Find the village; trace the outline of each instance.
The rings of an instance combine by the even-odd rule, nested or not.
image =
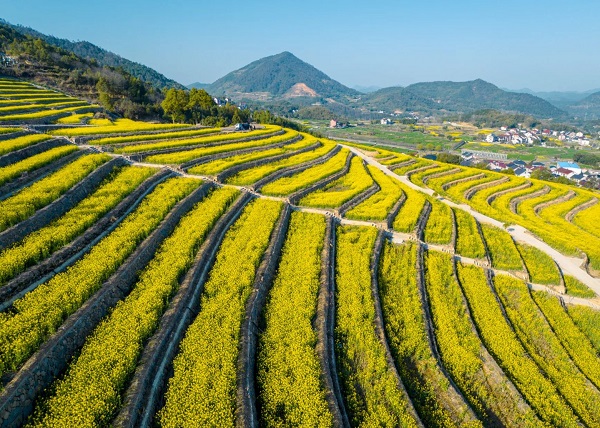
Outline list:
[[[520,144],[538,144],[545,148],[547,145],[566,144],[576,145],[584,147],[590,147],[594,145],[590,137],[579,131],[577,132],[559,131],[548,129],[541,130],[536,128],[530,129],[513,128],[501,127],[498,133],[488,133],[484,140],[489,143]]]
[[[509,160],[506,154],[477,151],[463,150],[461,154],[461,166],[481,166],[487,163],[487,168],[494,171],[503,172],[507,172],[512,171],[516,176],[527,178],[557,179],[560,178],[567,179],[576,184],[583,187],[594,188],[599,188],[600,174],[600,170],[587,168],[583,168],[576,162],[559,161],[555,162],[547,162],[533,161],[529,163],[519,159],[513,160]]]

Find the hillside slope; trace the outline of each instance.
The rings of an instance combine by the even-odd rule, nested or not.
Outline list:
[[[94,60],[101,66],[120,67],[132,75],[145,82],[149,83],[156,88],[160,89],[173,87],[181,89],[185,87],[177,82],[166,77],[157,71],[145,65],[124,58],[119,55],[104,49],[87,41],[78,41],[76,42],[59,38],[41,33],[31,28],[12,24],[0,19],[0,23],[10,27],[19,33],[41,39],[53,46],[61,48],[85,59]]]
[[[491,83],[478,79],[473,81],[459,82],[440,81],[419,83],[407,86],[405,89],[418,96],[438,104],[440,109],[457,112],[466,112],[481,109],[487,109],[491,108],[504,111],[510,111],[528,114],[544,118],[559,118],[565,116],[565,112],[542,99],[529,94],[515,93],[504,91]]]
[[[363,95],[361,101],[361,105],[371,110],[382,110],[388,112],[392,112],[396,110],[421,111],[431,112],[440,110],[441,106],[434,101],[420,96],[406,88],[400,87],[391,87],[381,89],[369,94]]]
[[[572,114],[579,117],[583,118],[587,120],[600,119],[600,92],[595,92],[578,102],[567,106],[567,110]]]
[[[29,79],[40,85],[53,88],[72,96],[84,99],[89,102],[101,104],[106,110],[123,115],[129,118],[157,118],[161,116],[160,103],[164,97],[161,92],[122,69],[99,65],[95,62],[79,57],[73,53],[45,42],[41,39],[19,33],[14,28],[0,23],[0,51],[11,57],[12,62],[0,66],[0,75]]]
[[[0,426],[71,426],[75,419],[85,426],[140,426],[148,419],[165,427],[277,425],[445,427],[600,426],[600,343],[596,326],[600,321],[600,242],[598,194],[582,188],[431,161],[370,146],[352,145],[266,124],[245,131],[119,120],[50,129],[0,128],[0,196],[0,244]],[[66,98],[22,80],[0,78],[0,97],[5,107],[21,109],[22,99]],[[0,122],[25,128],[30,118],[0,110]],[[32,106],[37,114],[57,115],[53,104]]]
[[[216,81],[207,88],[208,92],[217,95],[239,96],[254,99],[280,99],[302,97],[317,98],[331,98],[335,100],[343,100],[358,96],[358,92],[339,83],[311,65],[301,60],[289,52],[284,52],[279,54],[260,59],[230,73]]]

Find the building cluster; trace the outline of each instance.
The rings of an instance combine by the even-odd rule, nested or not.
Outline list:
[[[243,102],[239,103],[237,103],[232,99],[227,97],[223,98],[217,97],[213,97],[213,101],[217,106],[222,107],[228,105],[234,106],[241,110],[248,108],[247,104]]]
[[[15,65],[16,64],[16,60],[12,57],[4,54],[5,53],[0,52],[0,67],[10,67]]]
[[[493,171],[506,171],[510,169],[519,177],[530,178],[535,171],[547,171],[555,177],[564,177],[582,186],[591,187],[597,187],[597,184],[600,179],[600,171],[581,168],[576,162],[559,162],[547,164],[543,162],[526,162],[521,160],[495,159],[490,159],[485,156],[481,157],[482,152],[473,152],[464,150],[461,154],[461,165],[466,166],[472,166],[476,164],[486,163],[488,168]],[[492,154],[497,155],[497,153]]]
[[[350,126],[349,122],[345,122],[334,120],[336,119],[331,119],[330,121],[329,128],[347,128]]]
[[[591,141],[581,132],[558,131],[549,129],[526,129],[501,127],[498,132],[488,134],[485,138],[485,142],[492,143],[511,144],[515,145],[520,144],[525,144],[529,145],[538,144],[545,146],[545,142],[552,139],[582,146],[591,146]]]
[[[556,177],[564,177],[582,186],[591,187],[597,187],[597,183],[600,178],[600,171],[581,168],[577,163],[560,161],[555,163],[546,163],[535,161],[528,163],[522,160],[495,159],[491,159],[482,152],[475,152],[463,150],[461,154],[461,165],[466,166],[480,165],[483,163],[487,164],[487,168],[494,171],[503,171],[512,170],[516,176],[530,178],[535,171],[546,171]],[[489,154],[496,155],[494,152]]]
[[[213,97],[213,100],[217,106],[224,106],[233,102],[234,101],[226,97],[224,98]]]

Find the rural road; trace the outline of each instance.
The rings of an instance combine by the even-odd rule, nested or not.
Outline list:
[[[516,240],[527,244],[537,248],[544,252],[554,259],[564,273],[569,274],[585,284],[600,296],[600,279],[592,277],[582,268],[583,260],[578,258],[566,256],[553,248],[549,245],[536,237],[524,227],[517,225],[512,225],[505,229]],[[383,172],[415,190],[425,193],[432,196],[434,192],[432,189],[422,188],[413,183],[405,176],[399,176],[389,169],[372,158],[366,155],[359,150],[353,147],[342,145],[363,159],[369,164],[375,166]],[[440,201],[452,207],[467,211],[479,221],[485,223],[504,229],[504,223],[480,213],[474,210],[469,206],[465,204],[457,204],[445,198],[436,198]]]
[[[554,259],[564,273],[571,275],[585,284],[600,296],[600,279],[590,276],[581,266],[583,261],[577,258],[566,256],[534,236],[524,227],[517,225],[512,225],[506,229],[516,241],[525,243],[540,249]],[[336,217],[341,224],[345,225],[368,226],[387,230],[394,242],[399,243],[415,239],[413,235],[388,230],[385,223],[351,220],[337,216],[334,209],[322,209],[296,206],[292,205],[293,210],[307,212]],[[420,187],[413,183],[405,176],[398,175],[372,158],[355,148],[341,144],[369,164],[376,167],[389,176],[394,178],[414,190],[433,196],[434,190]],[[479,221],[504,229],[504,223],[475,211],[469,206],[465,204],[457,204],[447,199],[437,197],[438,200],[452,207],[467,211]],[[287,198],[269,196],[254,192],[246,187],[230,185],[221,183],[216,183],[212,177],[208,177],[189,174],[175,168],[167,167],[179,175],[198,178],[208,181],[212,181],[221,186],[233,187],[243,191],[249,192],[258,197],[285,202],[289,202]],[[575,298],[570,296],[560,295],[569,303],[586,305],[600,309],[600,301]],[[454,255],[464,263],[489,267],[484,260],[474,260]],[[164,168],[166,165],[141,162],[134,162],[125,156],[132,164],[156,168]],[[452,253],[448,246],[427,244],[423,243],[429,248],[439,251]],[[533,289],[542,289],[558,295],[555,291],[543,285],[535,284],[528,284]],[[510,273],[493,269],[495,272],[515,276]],[[115,157],[123,157],[123,155],[107,153]]]

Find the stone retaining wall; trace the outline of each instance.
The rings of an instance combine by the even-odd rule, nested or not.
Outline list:
[[[240,216],[244,207],[252,198],[248,193],[243,193],[233,204],[231,208],[219,219],[201,247],[192,266],[185,276],[177,292],[161,320],[158,328],[145,347],[132,380],[125,394],[122,408],[112,425],[116,427],[153,427],[153,419],[156,412],[161,406],[168,379],[172,374],[172,361],[179,349],[179,343],[183,338],[188,327],[195,319],[205,282],[216,257],[218,249],[228,229]]]
[[[187,127],[177,128],[156,130],[148,131],[141,131],[121,132],[115,133],[95,134],[91,134],[83,136],[79,136],[73,137],[74,142],[78,144],[87,144],[90,140],[103,138],[108,137],[123,137],[137,135],[149,135],[165,133],[172,132],[179,132],[184,131],[199,130],[205,128],[203,127],[189,126],[191,127]],[[93,130],[94,126],[85,126]],[[148,141],[144,142],[140,142],[140,144],[150,142]],[[180,138],[191,138],[189,137],[177,137]],[[133,143],[138,143],[137,141]]]
[[[546,202],[539,204],[534,207],[534,210],[535,214],[539,214],[542,210],[550,206],[564,202],[568,201],[576,196],[576,194],[573,190],[569,190],[566,194],[562,196]]]
[[[35,288],[35,284],[46,282],[57,273],[61,272],[77,260],[93,245],[117,227],[125,217],[139,205],[145,196],[159,184],[173,174],[168,170],[164,169],[146,180],[136,189],[80,236],[62,248],[54,252],[51,256],[15,277],[0,288],[0,312],[8,304],[30,288]]]
[[[404,193],[403,190],[401,195],[386,218],[386,221],[388,229],[393,229],[393,223],[400,210],[407,199],[405,192]]]
[[[485,173],[482,173],[467,177],[466,177],[449,182],[442,185],[442,190],[446,191],[451,187],[459,184],[464,182],[477,180],[485,177]]]
[[[497,303],[500,308],[504,318],[507,324],[516,336],[516,332],[507,314],[504,306],[502,303],[500,298],[497,293],[493,279],[494,277],[494,273],[492,269],[484,269],[486,280],[487,283]]]
[[[249,162],[234,166],[223,171],[217,175],[217,181],[222,182],[240,172],[240,171],[253,168],[271,163],[277,162],[284,159],[314,150],[320,147],[321,143],[318,142],[314,144],[294,151]]]
[[[161,149],[151,150],[144,152],[137,153],[128,155],[133,159],[137,161],[140,161],[149,156],[161,154],[167,154],[177,152],[189,151],[194,149],[218,146],[263,139],[269,138],[275,136],[284,134],[286,132],[282,130],[274,133],[232,140],[213,142],[213,143],[174,147]]]
[[[14,179],[0,187],[0,201],[9,197],[23,188],[31,184],[35,181],[39,180],[51,174],[67,164],[72,162],[81,156],[92,153],[92,150],[79,150],[60,158],[42,167],[22,175],[21,177]]]
[[[137,280],[138,274],[154,256],[155,252],[166,237],[172,233],[181,218],[199,201],[203,198],[212,186],[212,184],[205,184],[177,204],[173,210],[125,262],[84,305],[68,318],[58,330],[26,363],[0,394],[0,427],[16,427],[22,425],[33,410],[34,402],[37,396],[54,382],[54,381],[67,367],[72,358],[84,344],[86,339],[110,309],[127,295]]]
[[[508,177],[504,177],[497,180],[492,181],[487,183],[483,183],[472,187],[464,192],[464,196],[466,200],[471,200],[474,195],[479,191],[488,188],[494,187],[509,181],[510,180]]]
[[[254,190],[257,191],[267,184],[280,178],[292,176],[314,166],[323,164],[334,156],[341,150],[341,146],[336,145],[331,151],[320,157],[311,161],[297,165],[291,166],[275,172],[259,180],[250,187]]]
[[[99,167],[53,202],[38,211],[26,220],[20,222],[8,229],[0,233],[0,249],[5,248],[20,240],[28,234],[45,226],[55,219],[61,216],[72,208],[96,189],[109,174],[117,167],[128,164],[123,158],[114,158]]]
[[[427,176],[422,179],[422,181],[425,185],[427,184],[429,180],[436,179],[444,176],[451,175],[455,174],[461,171],[459,168],[456,168],[436,173]]]
[[[338,216],[343,216],[347,212],[368,199],[382,189],[380,187],[375,181],[369,188],[362,192],[343,204],[343,205],[337,209]]]
[[[29,129],[35,132],[41,133],[45,133],[51,131],[62,129],[77,128],[82,127],[85,125],[77,124],[25,124],[24,126]],[[62,137],[65,138],[67,137]]]
[[[20,131],[3,134],[0,134],[0,141],[5,141],[11,139],[17,138],[31,134],[31,132],[24,130],[25,131]],[[1,126],[4,127],[4,125]]]
[[[321,270],[316,317],[313,322],[313,328],[317,333],[317,341],[316,350],[322,370],[321,375],[325,390],[326,400],[334,421],[334,425],[338,427],[349,427],[350,425],[339,383],[335,353],[335,338],[334,334],[335,324],[335,270],[336,248],[336,224],[331,216],[327,220],[324,248],[321,255]]]
[[[592,199],[574,208],[565,215],[565,219],[569,222],[572,222],[575,216],[580,212],[598,203],[598,199],[594,198],[592,198]]]
[[[289,201],[294,204],[295,204],[306,195],[320,189],[324,187],[330,183],[342,177],[347,174],[350,168],[351,161],[353,157],[353,153],[349,153],[344,168],[340,171],[329,176],[303,189],[298,190],[289,196]]]
[[[533,185],[531,182],[527,182],[517,187],[507,189],[494,193],[487,198],[486,203],[490,206],[494,200],[501,196],[512,192],[516,192],[530,187]]]
[[[348,211],[355,207],[369,198],[381,190],[381,188],[378,183],[374,180],[372,175],[366,167],[365,169],[367,173],[371,178],[373,183],[369,188],[352,198],[348,201],[341,205],[337,210],[338,214],[342,216]],[[363,161],[363,166],[366,166],[364,159]]]
[[[29,125],[39,125],[48,124],[56,121],[62,118],[70,116],[74,113],[72,112],[65,112],[39,118],[27,119],[18,119],[10,121],[1,121],[2,125],[6,124],[10,124],[19,125],[23,126],[24,124]],[[91,112],[95,112],[100,111],[100,108],[94,107],[87,107],[83,106],[78,110],[77,110],[76,114],[81,114]]]
[[[186,170],[199,165],[211,162],[215,160],[248,153],[264,151],[285,146],[293,143],[302,139],[302,137],[298,136],[286,141],[258,147],[252,147],[219,153],[212,155],[205,156],[183,163],[180,167]]]
[[[415,235],[418,240],[423,241],[424,239],[424,231],[432,209],[432,205],[430,201],[426,200],[423,207],[416,225],[415,228]]]
[[[0,157],[0,167],[4,167],[11,164],[18,162],[32,156],[57,147],[69,144],[68,140],[62,139],[50,139],[21,149],[4,155]]]
[[[424,427],[416,411],[399,374],[389,346],[388,339],[385,332],[384,319],[379,292],[379,284],[378,279],[380,258],[385,242],[385,233],[379,230],[372,253],[370,268],[371,276],[371,291],[375,309],[374,317],[375,331],[380,341],[384,348],[387,365],[396,380],[396,385],[408,406],[408,411],[416,422],[419,427]]]
[[[490,251],[484,236],[480,222],[476,219],[474,218],[479,236],[482,243],[484,247],[485,254],[485,258],[489,267],[492,267],[492,260]]]
[[[406,172],[406,176],[410,181],[410,177],[415,174],[420,172],[439,167],[439,165],[437,164],[432,164],[430,165],[426,165],[422,167],[417,168]]]
[[[238,369],[236,414],[237,426],[254,428],[259,426],[256,405],[255,375],[256,371],[256,353],[259,333],[262,329],[259,325],[261,315],[268,293],[270,289],[280,260],[281,252],[286,236],[290,220],[291,208],[289,204],[285,204],[277,224],[271,235],[270,242],[262,261],[256,273],[252,293],[247,301],[244,320],[241,331],[241,340],[237,365]]]
[[[450,212],[452,220],[452,236],[450,245],[451,245],[453,253],[454,252],[456,252],[458,235],[457,226],[456,216],[454,210],[455,209],[450,208]]]
[[[550,187],[546,185],[541,189],[535,192],[514,198],[510,201],[509,205],[510,209],[514,214],[518,214],[517,211],[518,205],[523,201],[545,195],[551,191]]]
[[[384,165],[389,169],[392,171],[394,171],[397,169],[402,168],[406,166],[410,165],[417,162],[415,159],[411,159],[406,161],[395,164],[389,165]]]

